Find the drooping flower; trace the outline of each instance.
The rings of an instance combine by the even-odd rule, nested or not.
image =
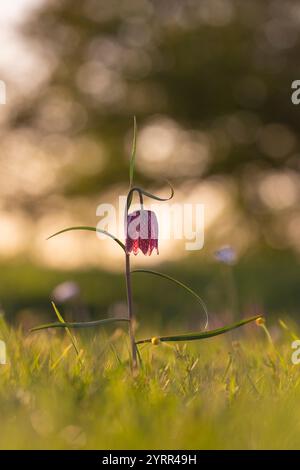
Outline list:
[[[153,211],[141,209],[127,215],[126,238],[126,249],[127,253],[133,252],[136,256],[140,248],[144,255],[151,255],[154,248],[158,255],[158,224],[156,216]]]
[[[236,251],[230,246],[225,246],[217,250],[214,254],[216,260],[222,263],[230,265],[235,263],[237,256]]]

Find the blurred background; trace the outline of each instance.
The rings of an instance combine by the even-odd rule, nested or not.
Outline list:
[[[102,202],[115,202],[128,188],[128,169],[134,114],[138,122],[137,160],[135,182],[163,196],[168,190],[163,179],[170,179],[176,191],[174,202],[205,203],[205,242],[203,250],[187,252],[183,244],[175,241],[161,241],[159,256],[135,258],[133,264],[166,272],[191,285],[205,300],[213,322],[223,321],[222,315],[231,315],[234,303],[239,316],[260,312],[270,315],[298,314],[300,303],[299,274],[300,238],[299,186],[300,154],[300,108],[291,103],[291,83],[300,77],[300,5],[298,1],[260,0],[70,0],[17,0],[0,4],[0,78],[7,84],[7,104],[0,106],[1,137],[0,208],[0,302],[9,319],[27,326],[53,316],[48,300],[54,298],[71,319],[124,314],[123,252],[110,240],[102,242],[89,232],[67,234],[46,242],[46,237],[59,229],[72,225],[97,225],[96,207]],[[188,325],[202,319],[196,304],[181,291],[159,279],[135,275],[133,282],[136,311],[140,319],[173,324],[182,320]],[[214,252],[224,245],[231,245],[237,253],[237,261],[232,268],[215,260]]]

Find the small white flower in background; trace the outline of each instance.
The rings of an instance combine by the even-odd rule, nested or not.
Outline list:
[[[67,302],[76,299],[80,296],[80,289],[77,283],[72,281],[66,281],[56,286],[52,293],[52,298],[53,296],[54,301],[61,303]]]
[[[218,250],[214,253],[215,259],[220,262],[226,264],[231,265],[235,263],[237,259],[237,254],[235,250],[230,246],[224,246]]]

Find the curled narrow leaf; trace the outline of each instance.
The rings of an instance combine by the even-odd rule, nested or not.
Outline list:
[[[142,189],[140,189],[141,193],[145,196],[159,201],[167,201],[173,198],[174,194],[174,190],[172,186],[168,180],[166,180],[166,181],[169,186],[171,191],[170,196],[163,198],[155,195],[149,192]]]
[[[248,323],[255,321],[255,320],[261,316],[255,316],[227,326],[213,330],[208,331],[182,334],[175,335],[169,336],[159,336],[155,338],[161,342],[177,342],[184,341],[184,342],[196,340],[200,340],[220,335],[228,332],[232,330],[240,327]],[[153,338],[148,338],[141,340],[137,341],[136,344],[151,343]]]
[[[112,234],[104,230],[98,229],[97,227],[81,226],[77,226],[73,227],[69,227],[61,230],[53,234],[46,239],[48,240],[56,236],[66,232],[78,230],[88,231],[92,231],[104,234],[105,235],[112,239],[125,251],[125,245],[118,239]]]
[[[166,274],[155,271],[143,269],[138,269],[130,271],[133,273],[148,273],[168,280],[176,284],[187,291],[188,292],[193,296],[195,297],[202,307],[204,311],[206,319],[204,329],[206,329],[208,325],[208,312],[205,304],[201,297],[194,291],[189,287],[180,281]]]
[[[126,318],[108,318],[110,319],[105,319],[93,321],[85,322],[67,322],[63,323],[59,322],[56,322],[40,325],[31,329],[30,332],[33,332],[45,329],[56,328],[75,328],[73,329],[80,328],[88,328],[100,326],[105,326],[105,325],[114,323],[119,322],[126,322],[130,321]]]
[[[141,188],[136,186],[131,188],[127,196],[127,211],[128,211],[132,201],[133,195],[133,193],[136,191],[139,195],[141,207],[143,204],[143,196],[145,196],[158,201],[167,201],[173,198],[174,194],[174,190],[172,186],[169,181],[166,180],[166,181],[170,188],[171,192],[169,196],[164,198],[155,195]]]

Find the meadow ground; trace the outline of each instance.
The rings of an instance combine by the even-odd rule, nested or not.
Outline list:
[[[291,363],[291,342],[299,335],[286,319],[289,330],[276,323],[272,343],[263,328],[254,324],[246,326],[237,333],[229,333],[223,336],[182,345],[144,345],[140,350],[144,366],[135,377],[131,373],[126,359],[128,355],[125,330],[102,330],[76,333],[81,349],[78,357],[66,333],[52,330],[28,335],[7,326],[2,319],[0,334],[7,344],[7,365],[0,365],[0,449],[256,449],[292,449],[300,447],[300,367]]]

